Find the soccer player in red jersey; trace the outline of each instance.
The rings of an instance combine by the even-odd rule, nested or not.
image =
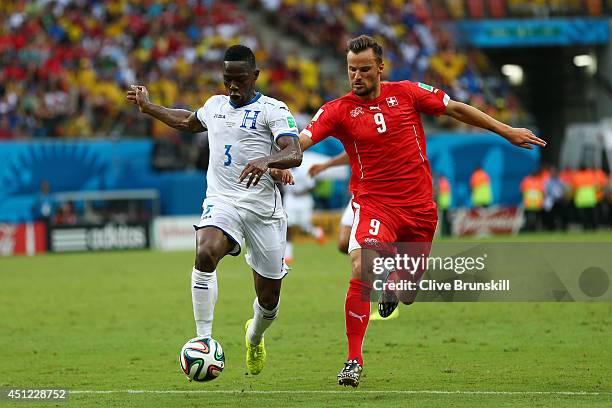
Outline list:
[[[345,305],[345,319],[348,342],[348,360],[338,376],[339,384],[357,387],[363,370],[362,346],[370,314],[369,296],[374,278],[372,263],[375,257],[392,252],[391,245],[397,242],[420,243],[428,256],[437,223],[437,211],[432,192],[432,177],[426,151],[426,141],[420,114],[437,115],[445,114],[465,123],[497,133],[516,146],[528,149],[547,144],[527,129],[511,127],[466,104],[454,101],[443,91],[428,85],[409,81],[381,82],[381,74],[384,68],[382,48],[373,38],[363,35],[348,41],[347,66],[351,92],[322,106],[299,136],[302,151],[329,136],[334,136],[342,142],[359,179],[353,194],[354,219],[349,247],[352,269]],[[383,317],[394,310],[400,300],[406,304],[412,303],[416,294],[412,291],[391,293],[384,292],[379,301],[379,312]],[[399,271],[388,276],[388,280],[397,280]],[[423,275],[421,270],[414,278],[418,280]]]

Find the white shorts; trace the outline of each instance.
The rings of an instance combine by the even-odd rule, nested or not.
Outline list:
[[[229,254],[235,256],[240,253],[242,244],[246,243],[246,261],[250,267],[263,277],[274,279],[282,279],[287,273],[284,262],[284,257],[286,242],[287,221],[285,216],[278,218],[272,218],[262,217],[258,214],[245,209],[236,207],[226,202],[210,199],[205,199],[203,205],[203,212],[199,223],[194,226],[196,230],[206,227],[212,227],[220,229],[235,245]]]
[[[351,206],[351,211],[354,205],[354,217],[349,239],[349,245],[347,251],[348,254],[357,249],[362,248],[356,238],[356,234],[359,223],[360,217],[360,208],[359,204],[355,203],[351,200],[348,205]]]
[[[288,227],[300,227],[305,230],[312,228],[312,218],[314,205],[314,201],[310,195],[296,196],[298,197],[286,195],[283,204],[284,209],[287,215]]]
[[[352,207],[352,200],[349,202],[342,215],[340,223],[341,226],[350,227],[352,227],[353,223],[354,215]]]

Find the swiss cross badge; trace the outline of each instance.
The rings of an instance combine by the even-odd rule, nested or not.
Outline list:
[[[351,117],[355,118],[356,117],[364,112],[362,107],[358,106],[350,112]]]
[[[386,101],[389,107],[397,106],[398,104],[397,98],[394,96],[390,97],[388,97],[387,96]]]

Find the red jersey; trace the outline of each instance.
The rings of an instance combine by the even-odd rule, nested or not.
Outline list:
[[[349,190],[354,197],[357,193],[359,182],[361,176],[361,172],[359,167],[359,163],[351,158],[349,153],[349,155],[351,172],[351,176],[349,182]]]
[[[433,201],[431,172],[429,162],[427,158],[425,136],[419,113],[438,115],[444,113],[450,99],[444,92],[425,84],[407,81],[381,83],[381,93],[378,98],[366,101],[351,93],[323,105],[303,132],[312,139],[313,143],[317,143],[330,135],[340,140],[349,156],[353,173],[351,179],[351,190],[356,197],[374,198],[387,205],[394,206],[415,206]]]

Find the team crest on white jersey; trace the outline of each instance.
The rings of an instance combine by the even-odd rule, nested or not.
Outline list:
[[[389,107],[397,106],[398,104],[397,98],[395,96],[391,96],[386,98],[386,101]]]
[[[359,115],[364,113],[363,108],[359,106],[358,106],[350,112],[351,117],[355,118],[356,117]]]

